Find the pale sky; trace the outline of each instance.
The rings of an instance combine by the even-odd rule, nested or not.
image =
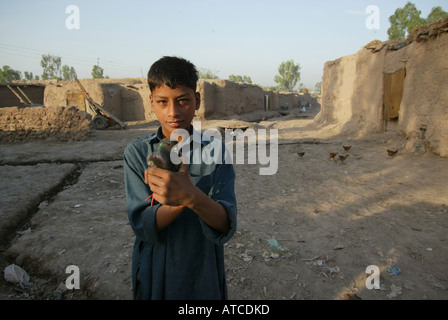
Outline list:
[[[322,77],[324,63],[356,52],[369,42],[376,39],[384,41],[388,39],[387,30],[390,26],[388,19],[397,9],[403,7],[409,0],[337,0],[329,1],[273,0],[168,0],[161,1],[137,0],[69,0],[0,0],[0,66],[7,65],[22,72],[29,71],[41,77],[42,71],[40,61],[43,54],[60,55],[63,64],[74,67],[79,78],[91,78],[92,67],[98,62],[104,70],[104,74],[112,78],[131,77],[145,77],[151,64],[161,57],[167,55],[181,56],[191,61],[200,69],[208,69],[224,80],[231,74],[250,76],[253,82],[262,86],[275,86],[274,78],[281,62],[291,59],[301,66],[301,82],[304,87],[312,88]],[[448,0],[413,0],[425,19],[433,7],[440,6],[448,12]],[[378,9],[378,24],[371,19],[373,11],[365,12],[371,4]],[[70,4],[79,8],[79,20],[73,20],[73,11],[65,12]],[[68,19],[72,26],[79,22],[79,29],[68,29],[66,23]],[[370,22],[370,29],[366,25],[366,20]]]

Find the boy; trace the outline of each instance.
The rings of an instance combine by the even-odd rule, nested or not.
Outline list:
[[[177,300],[206,299],[227,299],[223,244],[230,239],[236,230],[237,216],[236,198],[234,192],[235,171],[232,164],[207,164],[194,162],[191,152],[189,165],[182,162],[178,173],[158,168],[148,168],[146,159],[165,136],[169,138],[176,129],[186,129],[190,135],[182,144],[196,142],[193,138],[201,135],[195,132],[191,122],[200,105],[200,94],[195,90],[198,78],[195,66],[185,59],[174,57],[163,57],[152,65],[148,73],[151,106],[160,123],[158,132],[128,144],[124,153],[125,164],[124,169],[128,216],[136,237],[132,262],[133,294],[134,299],[173,299]],[[210,143],[209,139],[201,139],[200,144],[202,148]],[[145,201],[151,193],[156,203],[152,206],[150,201]]]

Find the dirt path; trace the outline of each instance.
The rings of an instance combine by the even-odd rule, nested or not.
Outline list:
[[[448,299],[448,278],[444,270],[448,261],[447,239],[448,215],[448,160],[431,154],[410,154],[403,150],[405,143],[394,131],[362,138],[335,135],[331,127],[318,128],[312,120],[318,109],[306,116],[296,111],[286,116],[246,124],[256,130],[262,128],[279,130],[279,171],[273,176],[259,176],[259,165],[235,164],[237,175],[236,188],[239,211],[238,232],[226,246],[226,264],[230,299],[236,299],[437,299]],[[44,195],[27,210],[33,215],[20,224],[11,242],[2,244],[1,268],[14,261],[30,273],[33,286],[22,289],[0,280],[0,299],[78,298],[105,299],[130,299],[130,260],[134,236],[127,220],[123,187],[122,152],[126,143],[156,128],[156,123],[146,124],[131,124],[128,129],[97,132],[87,141],[70,144],[36,142],[18,145],[0,145],[1,168],[10,165],[18,170],[44,162],[58,166],[68,162],[75,165],[78,173],[54,194]],[[81,272],[81,290],[63,291],[67,265],[77,265]],[[371,265],[379,266],[379,290],[366,288],[366,268]],[[242,121],[202,121],[202,128],[242,125]],[[344,162],[329,160],[330,151],[346,155],[343,145],[352,145]],[[388,156],[386,149],[399,149],[395,157]],[[24,177],[15,180],[19,187],[26,187]],[[396,266],[398,274],[387,271]],[[297,152],[305,152],[301,158]]]

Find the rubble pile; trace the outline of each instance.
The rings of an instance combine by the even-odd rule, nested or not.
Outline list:
[[[13,107],[0,108],[0,141],[9,143],[18,142],[24,142],[34,140],[78,141],[86,139],[90,132],[92,127],[90,115],[74,107],[67,108],[63,107],[45,108],[47,107],[27,107],[23,108]]]

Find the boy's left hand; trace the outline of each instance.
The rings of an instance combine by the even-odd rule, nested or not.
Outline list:
[[[188,164],[182,163],[178,172],[174,172],[158,168],[149,168],[145,170],[145,183],[147,183],[152,190],[154,199],[160,203],[165,205],[178,206],[184,206],[188,207],[191,203],[192,199],[192,188],[195,187],[192,179],[189,173],[189,168]]]

